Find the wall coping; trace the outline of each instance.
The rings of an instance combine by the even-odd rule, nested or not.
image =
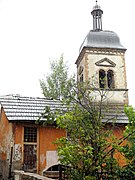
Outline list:
[[[15,175],[21,175],[19,176],[23,175],[31,177],[36,178],[40,180],[53,180],[53,179],[42,176],[38,174],[26,172],[19,170],[14,170],[13,173]]]

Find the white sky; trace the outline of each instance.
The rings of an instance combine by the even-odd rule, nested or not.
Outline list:
[[[58,59],[63,52],[65,58],[69,65],[71,72],[76,70],[75,62],[79,53],[79,48],[83,40],[90,29],[92,29],[92,18],[91,13],[92,9],[95,4],[95,0],[0,0],[0,95],[11,94],[18,94],[26,96],[35,96],[42,97],[42,93],[40,88],[39,79],[42,79],[49,71],[49,59]],[[119,35],[121,42],[127,49],[126,56],[127,76],[127,80],[129,91],[129,100],[131,105],[135,106],[135,69],[134,65],[135,63],[134,52],[135,54],[134,45],[135,38],[134,11],[134,0],[98,0],[99,4],[104,12],[103,17],[103,29],[115,31]]]

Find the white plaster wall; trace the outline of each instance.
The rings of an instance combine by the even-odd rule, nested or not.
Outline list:
[[[57,151],[47,151],[46,154],[46,166],[47,168],[53,165],[58,164],[58,156]]]
[[[127,96],[128,92],[126,91],[105,91],[107,92],[103,91],[102,92],[103,96],[104,95],[103,101],[104,99],[104,102],[114,103],[116,104],[118,103],[123,104],[127,103]],[[92,93],[93,99],[96,103],[97,102],[101,100],[101,94],[100,96],[101,90],[99,94],[99,91],[95,91]]]
[[[93,75],[98,81],[99,75],[99,71],[100,69],[104,69],[105,71],[112,70],[113,70],[114,74],[115,88],[118,89],[124,89],[128,88],[126,86],[126,74],[125,69],[124,65],[125,66],[124,62],[123,58],[124,60],[124,55],[118,55],[102,54],[89,54],[88,57],[88,70],[89,68],[88,74],[89,72],[88,77],[91,79]],[[107,58],[115,63],[117,65],[114,67],[107,67],[97,66],[95,63],[105,58]]]

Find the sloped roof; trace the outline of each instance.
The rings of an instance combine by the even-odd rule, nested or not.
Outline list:
[[[102,113],[103,117],[102,122],[106,122],[110,123],[114,122],[116,123],[127,124],[129,122],[128,118],[125,113],[124,110],[124,105],[120,104],[110,104],[110,105],[103,107],[102,108]]]
[[[51,109],[52,110],[60,108],[62,108],[62,106],[61,102],[57,100],[53,100],[45,98],[33,97],[25,97],[18,95],[7,95],[5,96],[0,96],[0,103],[1,105],[4,109],[6,115],[9,121],[34,121],[38,120],[38,119],[44,111],[46,106],[49,106]],[[42,116],[41,120],[45,120]]]
[[[65,107],[59,100],[53,100],[45,98],[33,97],[25,97],[18,95],[8,95],[4,96],[0,96],[0,103],[1,105],[4,109],[6,115],[9,121],[16,121],[20,122],[27,121],[34,121],[38,120],[38,119],[44,111],[46,106],[49,106],[52,111],[59,109],[63,110],[66,109],[66,105]],[[124,110],[124,105],[118,104],[117,105],[113,105],[105,106],[102,107],[102,113],[103,117],[102,122],[106,122],[110,123],[114,122],[118,123],[122,123],[127,124],[128,122],[128,117],[125,115]],[[40,120],[45,120],[42,116]]]

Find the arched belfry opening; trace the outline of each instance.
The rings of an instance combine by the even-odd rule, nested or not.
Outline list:
[[[99,72],[99,87],[101,88],[105,88],[106,86],[106,75],[105,71],[101,69]]]
[[[110,89],[114,88],[114,72],[111,70],[106,71],[102,69],[100,69],[99,72],[99,88],[105,88]]]
[[[108,88],[114,88],[114,74],[112,70],[108,70],[107,73],[107,84]]]

